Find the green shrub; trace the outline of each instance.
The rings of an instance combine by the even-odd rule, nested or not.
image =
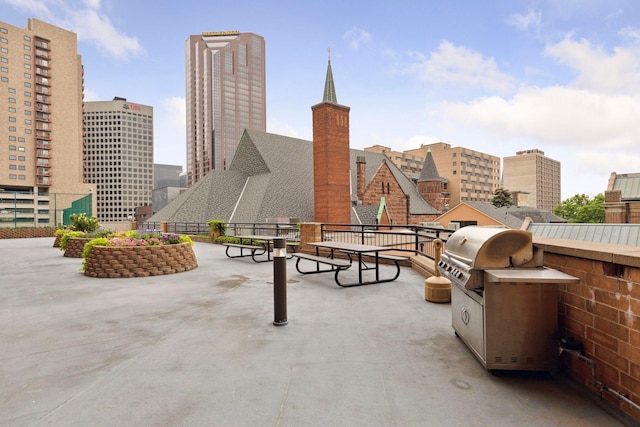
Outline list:
[[[100,237],[91,240],[85,244],[82,255],[83,260],[81,268],[81,271],[85,271],[86,267],[86,264],[92,249],[95,246],[109,246],[109,239],[105,237]]]
[[[215,239],[214,238],[214,243],[222,244],[223,243],[243,244],[247,244],[251,241],[248,239],[241,239],[237,237],[231,236],[221,236]]]
[[[91,233],[97,230],[100,226],[100,225],[96,217],[88,217],[83,213],[79,214],[73,214],[69,216],[72,222],[71,229],[75,231],[80,231],[84,232]]]
[[[69,231],[65,233],[64,233],[61,238],[60,240],[59,249],[65,252],[67,244],[69,238],[80,238],[85,236],[85,233],[81,231]]]
[[[212,236],[216,235],[217,236],[225,236],[227,224],[224,220],[211,220],[207,222],[207,223],[210,229],[210,235]]]

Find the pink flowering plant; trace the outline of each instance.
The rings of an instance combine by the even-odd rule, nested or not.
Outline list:
[[[171,245],[183,243],[189,243],[192,247],[194,243],[190,236],[185,235],[161,233],[155,230],[150,230],[136,231],[132,230],[121,233],[116,233],[108,237],[102,237],[96,238],[86,243],[82,254],[83,262],[81,270],[84,271],[91,251],[94,246],[150,246]]]

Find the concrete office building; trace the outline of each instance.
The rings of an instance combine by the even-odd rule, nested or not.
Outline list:
[[[421,146],[420,148],[398,152],[393,151],[388,147],[378,145],[366,148],[365,151],[371,151],[385,154],[404,172],[409,176],[417,179],[419,175],[428,151],[430,150],[437,170],[447,189],[443,202],[444,210],[451,208],[464,201],[476,202],[491,201],[495,191],[500,185],[500,158],[495,156],[462,147],[451,147],[449,143],[440,142]]]
[[[266,131],[265,41],[263,37],[252,33],[241,33],[237,31],[221,31],[189,36],[186,41],[186,140],[187,151],[186,155],[187,183],[189,187],[214,169],[225,170],[230,165],[241,137],[245,129]]]
[[[153,165],[154,171],[154,178],[153,189],[161,188],[166,187],[181,187],[181,176],[183,172],[183,167],[180,165],[176,165],[160,164],[156,163]]]
[[[91,214],[94,206],[90,195],[92,186],[83,182],[82,167],[83,144],[82,137],[83,68],[77,45],[77,34],[35,19],[29,19],[24,29],[0,22],[0,124],[0,226],[55,226],[63,223],[63,215],[68,215],[73,204],[80,203],[82,212]]]
[[[97,188],[97,217],[99,221],[108,222],[126,221],[134,217],[136,208],[146,205],[151,205],[153,184],[153,107],[130,102],[123,98],[117,97],[110,101],[85,102],[85,164],[84,171],[87,182],[94,183]]]
[[[504,157],[503,162],[503,171],[502,186],[512,192],[529,193],[529,205],[539,209],[551,211],[561,203],[561,166],[560,162],[544,156],[544,152],[537,149],[517,151],[516,156]]]

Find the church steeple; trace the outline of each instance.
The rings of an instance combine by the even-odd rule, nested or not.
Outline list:
[[[350,164],[349,131],[349,116],[350,108],[337,103],[331,65],[329,58],[325,83],[323,101],[311,107],[313,122],[313,152],[314,174],[314,221],[322,223],[345,224],[351,223],[351,187]]]
[[[331,48],[328,48],[329,55],[328,62],[327,72],[325,82],[324,93],[323,98],[323,102],[338,104],[337,100],[334,83],[331,66],[330,55]]]
[[[438,181],[442,179],[439,174],[434,160],[429,146],[427,152],[425,159],[418,182],[425,181]]]
[[[417,183],[417,188],[423,199],[433,207],[443,212],[448,209],[448,198],[449,194],[446,187],[447,180],[440,177],[430,148],[428,146],[425,161],[421,173]]]

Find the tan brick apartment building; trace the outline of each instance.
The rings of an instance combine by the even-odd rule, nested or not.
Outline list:
[[[543,151],[536,149],[517,151],[516,156],[504,157],[503,162],[503,187],[513,193],[521,193],[528,194],[528,206],[550,211],[561,203],[561,166],[560,162],[545,156]]]
[[[82,124],[83,94],[83,66],[77,48],[77,34],[35,19],[29,19],[24,29],[0,21],[0,95],[2,110],[0,119],[0,226],[54,226],[62,222],[62,209],[70,207],[72,202],[89,196],[93,186],[84,182],[82,173],[83,153]]]

